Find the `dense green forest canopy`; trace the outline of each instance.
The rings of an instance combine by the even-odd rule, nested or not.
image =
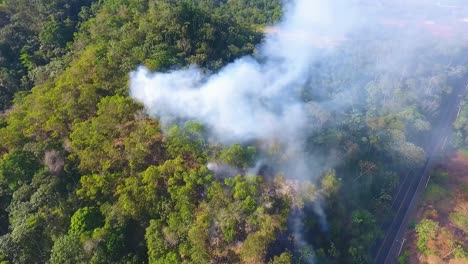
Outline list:
[[[295,180],[267,165],[255,173],[248,173],[260,157],[272,164],[286,158],[280,145],[270,144],[266,153],[264,143],[222,145],[210,140],[207,128],[194,120],[175,125],[168,129],[146,114],[142,105],[132,100],[128,94],[128,74],[141,64],[154,71],[166,71],[196,63],[208,71],[214,71],[244,55],[256,53],[255,46],[263,40],[263,28],[279,20],[282,15],[280,0],[102,0],[98,1],[58,0],[2,0],[0,4],[0,111],[0,256],[3,263],[307,263],[314,259],[321,263],[372,263],[371,248],[382,233],[381,227],[390,218],[392,198],[401,173],[424,164],[425,158],[425,139],[439,118],[447,98],[468,76],[467,60],[462,60],[465,50],[443,50],[438,54],[421,53],[409,67],[419,70],[403,75],[381,75],[355,70],[370,67],[365,54],[370,50],[388,44],[384,38],[370,38],[327,56],[328,64],[312,66],[310,73],[313,77],[302,92],[304,102],[309,104],[314,117],[324,128],[307,134],[307,149],[325,159],[340,157],[340,162],[322,171],[317,179]],[[316,105],[351,83],[359,87],[360,102],[338,115]],[[457,147],[468,149],[468,105],[464,104],[455,124]],[[322,224],[314,207],[320,201],[327,218],[327,229]],[[303,242],[294,240],[295,219],[300,219]],[[206,165],[227,166],[228,176],[215,173]],[[430,89],[431,93],[420,93],[424,89]]]

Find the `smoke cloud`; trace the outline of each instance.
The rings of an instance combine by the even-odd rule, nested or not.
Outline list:
[[[268,28],[264,43],[258,47],[256,57],[248,56],[241,58],[226,66],[216,73],[207,73],[195,65],[185,69],[164,73],[158,72],[152,73],[142,66],[130,74],[130,95],[136,100],[143,103],[150,114],[159,118],[163,124],[175,119],[196,119],[206,125],[217,139],[223,143],[244,142],[254,139],[275,139],[287,144],[294,143],[301,139],[302,132],[317,125],[310,122],[310,105],[305,104],[301,97],[302,89],[310,79],[311,65],[322,62],[324,55],[335,52],[351,38],[364,40],[368,31],[384,30],[386,37],[394,38],[400,52],[393,53],[391,48],[372,51],[369,57],[377,63],[372,71],[399,71],[410,66],[408,62],[418,47],[417,41],[426,42],[421,36],[428,33],[446,39],[467,35],[456,32],[452,29],[464,26],[466,18],[452,14],[458,2],[443,3],[439,2],[431,4],[426,1],[406,1],[384,4],[379,1],[309,0],[298,0],[285,3],[284,19],[274,27]],[[356,93],[351,90],[352,85],[347,84],[350,88],[337,94],[327,102],[320,103],[322,107],[338,109],[344,104],[352,104]],[[456,22],[459,27],[451,27]],[[320,90],[322,86],[311,89]]]
[[[284,2],[284,18],[276,26],[267,28],[264,42],[258,46],[255,55],[241,58],[212,74],[194,65],[182,70],[152,73],[142,66],[130,74],[130,95],[137,101],[143,103],[149,114],[156,117],[165,125],[174,120],[198,120],[206,126],[217,141],[227,144],[255,140],[280,142],[289,161],[282,167],[288,177],[311,180],[330,164],[330,160],[324,161],[323,157],[311,156],[305,148],[305,133],[320,129],[327,123],[338,123],[339,115],[353,107],[379,107],[366,105],[365,99],[361,98],[363,92],[373,96],[368,83],[377,75],[387,75],[389,80],[407,75],[417,70],[413,62],[417,61],[418,53],[439,50],[455,51],[467,43],[468,21],[467,4],[462,1],[399,0],[395,1],[365,0],[297,0]],[[349,75],[348,81],[336,83],[333,92],[324,85],[325,81],[320,79],[320,69],[333,71],[330,76]],[[340,65],[352,64],[354,50],[359,50],[359,56],[364,56],[366,63],[352,73],[340,71]],[[360,50],[360,44],[375,38],[385,39],[386,46],[377,46],[365,51]],[[383,101],[396,100],[392,108],[399,108],[398,99],[382,94]],[[415,96],[423,97],[440,91],[428,89]],[[323,99],[312,102],[307,97],[308,93]],[[323,211],[318,207],[317,215]],[[329,82],[335,81],[331,76]]]
[[[342,38],[350,25],[349,20],[343,21],[333,19],[340,10],[329,1],[318,1],[301,0],[287,6],[284,21],[269,30],[264,44],[260,46],[257,57],[244,57],[225,67],[215,74],[204,74],[203,70],[193,65],[188,69],[164,73],[151,73],[143,67],[131,74],[131,95],[134,99],[143,103],[151,114],[156,116],[164,122],[174,118],[197,119],[207,125],[218,139],[224,143],[243,142],[254,139],[269,139],[274,138],[287,142],[296,137],[306,124],[305,106],[300,99],[301,88],[306,83],[309,66],[321,51],[332,48],[333,40]]]

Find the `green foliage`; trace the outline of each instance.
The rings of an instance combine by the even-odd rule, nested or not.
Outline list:
[[[122,137],[127,137],[129,133],[128,126],[132,125],[133,116],[138,108],[129,97],[116,96],[103,98],[98,104],[97,116],[87,121],[81,123],[77,123],[73,131],[70,135],[72,148],[73,148],[80,161],[80,169],[92,172],[102,172],[114,170],[121,168],[125,165],[123,142],[120,142]]]
[[[464,182],[463,184],[462,182],[461,189],[462,193],[466,200],[467,198],[468,200],[468,182]]]
[[[231,184],[230,181],[232,179],[228,179],[227,178],[226,183],[228,186],[232,184],[233,186],[233,196],[234,198],[239,200],[243,200],[247,199],[250,194],[254,195],[258,194],[257,187],[254,182],[255,178],[251,179],[237,175],[233,180]]]
[[[457,259],[461,259],[466,261],[468,258],[468,250],[459,245],[455,250],[453,254],[454,258]]]
[[[11,106],[11,101],[15,92],[27,90],[31,89],[32,85],[35,80],[31,73],[37,69],[44,66],[53,59],[61,59],[67,51],[65,43],[71,40],[76,29],[75,25],[78,21],[78,14],[82,7],[87,7],[94,1],[86,0],[82,1],[78,0],[28,1],[9,0],[0,5],[0,60],[2,63],[0,69],[0,110],[5,110]]]
[[[256,209],[257,208],[257,204],[255,200],[255,199],[251,198],[253,197],[249,195],[242,201],[242,210],[247,214],[253,213]]]
[[[221,228],[224,240],[228,243],[234,242],[233,241],[236,235],[236,227],[240,224],[235,220],[237,219],[229,218],[223,223],[223,225]]]
[[[110,231],[106,238],[105,246],[105,250],[109,258],[113,260],[117,260],[121,257],[123,252],[125,252],[125,234],[121,228],[117,228],[117,229]]]
[[[449,176],[447,172],[440,171],[436,171],[436,172],[431,173],[431,181],[440,185],[444,185],[446,182]]]
[[[247,238],[244,243],[245,243],[240,254],[242,261],[246,263],[259,263],[263,262],[267,249],[268,244],[274,239],[273,234],[264,233],[258,230],[257,232],[250,234]]]
[[[409,250],[404,250],[402,254],[399,256],[398,261],[399,264],[405,264],[409,263],[409,260],[410,254]]]
[[[22,184],[13,194],[8,208],[10,228],[11,231],[0,238],[0,251],[7,257],[15,263],[29,263],[44,262],[48,260],[49,256],[43,249],[52,247],[52,238],[64,233],[68,224],[66,211],[63,210],[63,199],[59,191],[59,183],[56,177],[48,175],[45,173],[37,173],[29,184]]]
[[[83,250],[79,237],[75,235],[65,235],[60,237],[55,241],[51,251],[51,255],[50,262],[52,264],[72,264],[83,263],[84,259]]]
[[[26,151],[15,151],[4,155],[0,163],[0,180],[5,181],[9,186],[13,190],[17,189],[21,182],[27,182],[31,180],[33,176],[41,167],[41,166],[34,154]]]
[[[321,187],[322,191],[325,195],[329,197],[337,194],[341,186],[341,179],[337,179],[335,171],[331,170],[333,171],[328,171],[325,176],[321,179]]]
[[[292,256],[289,252],[285,252],[278,256],[276,256],[268,263],[271,264],[291,264],[292,262]]]
[[[206,157],[204,152],[206,145],[203,135],[203,129],[201,125],[197,123],[193,122],[188,122],[183,129],[178,126],[175,126],[170,129],[166,138],[166,147],[170,155],[175,158],[181,156],[188,158],[194,159],[199,162],[203,161]]]
[[[134,171],[142,171],[148,163],[152,164],[160,161],[165,158],[165,153],[161,143],[162,137],[157,124],[151,121],[147,121],[137,125],[137,126],[124,141],[125,153],[129,168]]]
[[[428,219],[423,219],[417,224],[415,229],[418,237],[417,244],[418,249],[424,254],[429,254],[429,250],[427,247],[427,242],[432,239],[436,236],[439,230],[439,224],[436,222],[432,220]]]
[[[260,178],[239,176],[229,187],[215,179],[204,165],[212,153],[203,127],[195,122],[188,122],[182,127],[174,126],[164,137],[156,121],[149,120],[142,112],[142,108],[127,96],[128,73],[141,63],[154,70],[166,70],[174,67],[195,64],[215,70],[241,56],[252,53],[255,45],[261,41],[260,24],[273,22],[280,16],[279,2],[243,1],[214,2],[208,1],[61,1],[33,1],[27,5],[20,1],[10,0],[0,10],[0,61],[5,62],[0,68],[0,109],[9,108],[14,91],[32,89],[15,95],[15,108],[0,120],[0,152],[4,154],[0,163],[2,181],[11,185],[12,196],[7,190],[4,196],[9,215],[4,224],[12,231],[1,238],[1,248],[6,258],[18,263],[77,263],[81,262],[100,263],[139,263],[147,261],[161,263],[207,263],[231,243],[245,240],[248,232],[261,232],[260,227],[269,218],[275,219],[264,246],[273,241],[274,231],[285,225],[285,207],[266,210],[263,203],[276,203],[262,194]],[[255,149],[238,145],[225,150],[222,155],[227,162],[243,168],[253,165]],[[55,178],[41,170],[44,153],[54,148],[64,155],[63,171]],[[227,239],[212,252],[212,223],[218,235]],[[238,226],[249,227],[252,231],[241,230]]]
[[[73,22],[69,18],[62,22],[59,22],[53,18],[49,21],[45,22],[42,29],[39,33],[39,39],[43,45],[51,45],[59,47],[64,47],[66,43],[72,39],[73,35],[73,26],[74,28]]]
[[[220,161],[229,165],[236,168],[241,168],[246,169],[254,164],[253,163],[255,160],[256,149],[253,146],[243,147],[239,144],[235,144],[227,148],[223,149],[220,155]]]
[[[145,237],[147,244],[148,249],[149,263],[156,263],[160,262],[163,263],[164,257],[169,254],[169,250],[164,241],[162,234],[161,226],[161,222],[156,220],[151,220],[149,226],[146,231]]]
[[[432,202],[436,202],[440,200],[441,198],[445,197],[449,194],[445,188],[438,184],[434,183],[430,183],[427,188],[425,192],[425,200]]]
[[[210,233],[211,217],[209,213],[209,208],[207,204],[201,204],[198,211],[194,225],[191,228],[188,233],[188,238],[192,247],[190,257],[193,263],[197,263],[202,264],[210,261],[210,255],[207,249],[209,244],[210,238]]]
[[[69,234],[74,235],[79,235],[84,234],[93,230],[98,227],[102,226],[103,222],[103,218],[100,212],[97,208],[89,207],[84,207],[76,211],[71,218],[71,223],[70,227]]]
[[[468,215],[465,214],[464,216],[463,214],[456,212],[454,212],[450,214],[450,219],[453,224],[462,230],[466,234],[468,234]]]
[[[369,254],[369,250],[370,246],[376,239],[380,238],[381,234],[380,228],[378,226],[374,216],[370,212],[366,210],[357,210],[353,212],[351,218],[351,234],[353,235],[348,252],[350,254],[353,263],[371,263],[372,261],[371,255]]]
[[[102,175],[94,174],[92,175],[85,175],[80,178],[80,182],[81,186],[76,192],[77,196],[82,200],[94,202],[99,205],[107,201],[111,200],[116,188],[117,182],[117,178],[121,175],[115,174],[106,174]]]
[[[267,26],[281,18],[280,0],[179,1],[115,0],[7,0],[0,2],[0,162],[0,255],[12,263],[226,263],[302,263],[314,258],[311,248],[294,245],[283,248],[277,238],[290,237],[287,222],[290,213],[303,212],[305,241],[319,248],[316,256],[325,263],[367,263],[371,261],[369,249],[380,235],[379,227],[387,218],[400,171],[410,170],[424,163],[425,155],[419,138],[432,130],[449,84],[458,82],[453,71],[458,66],[424,57],[425,52],[410,66],[420,70],[400,76],[385,76],[379,73],[369,74],[368,51],[378,45],[384,54],[387,42],[370,37],[368,43],[340,47],[336,55],[326,55],[327,64],[311,67],[314,77],[300,92],[310,108],[313,121],[325,128],[305,132],[307,153],[319,166],[300,180],[292,180],[287,176],[272,183],[270,178],[289,158],[280,143],[252,142],[248,145],[234,144],[226,147],[213,144],[208,138],[209,134],[201,124],[191,121],[162,132],[158,122],[145,115],[141,106],[128,97],[128,73],[141,64],[152,70],[166,71],[194,64],[213,72],[241,56],[253,53]],[[348,84],[366,87],[358,95],[361,103],[343,113],[333,113],[315,106],[337,97]],[[64,169],[52,176],[42,164],[46,152],[52,149],[63,154]],[[455,123],[457,146],[464,148],[466,141],[466,105]],[[233,178],[211,173],[205,165],[210,161],[224,163],[240,174]],[[309,209],[320,202],[329,222],[327,235],[323,236],[316,210]],[[439,187],[444,185],[442,177],[435,176],[428,192],[433,200],[446,194]],[[246,170],[256,164],[260,155],[273,166],[261,169],[258,175],[245,175]],[[338,157],[343,161],[333,168],[321,167]],[[431,96],[421,95],[421,87],[433,89]],[[454,215],[454,222],[464,223],[460,216]],[[267,153],[257,153],[266,147],[272,150]],[[453,254],[464,254],[463,248]]]

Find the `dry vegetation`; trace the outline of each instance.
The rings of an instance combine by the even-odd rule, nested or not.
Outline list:
[[[431,175],[431,179],[425,192],[423,202],[417,211],[413,221],[412,227],[406,235],[406,245],[402,252],[400,259],[400,263],[425,263],[430,264],[449,263],[453,264],[464,263],[468,263],[468,230],[467,226],[468,214],[468,157],[458,153],[452,157],[443,165],[439,165]],[[423,237],[427,238],[425,243],[420,241]],[[432,230],[434,235],[430,235],[428,230]],[[427,223],[425,227],[422,227],[423,223]],[[432,223],[432,227],[428,227]]]

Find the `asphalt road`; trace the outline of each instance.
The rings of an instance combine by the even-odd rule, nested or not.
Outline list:
[[[461,96],[466,92],[468,86],[464,84],[458,86],[446,101],[445,106],[438,124],[434,127],[429,146],[426,149],[428,157],[422,169],[412,172],[407,173],[402,182],[392,204],[392,208],[394,215],[392,222],[386,226],[386,233],[377,250],[374,260],[374,264],[391,264],[396,263],[404,243],[403,239],[405,231],[407,228],[409,217],[415,206],[419,194],[425,189],[428,179],[430,170],[437,155],[444,146],[446,139],[452,130],[452,125],[458,114]]]

